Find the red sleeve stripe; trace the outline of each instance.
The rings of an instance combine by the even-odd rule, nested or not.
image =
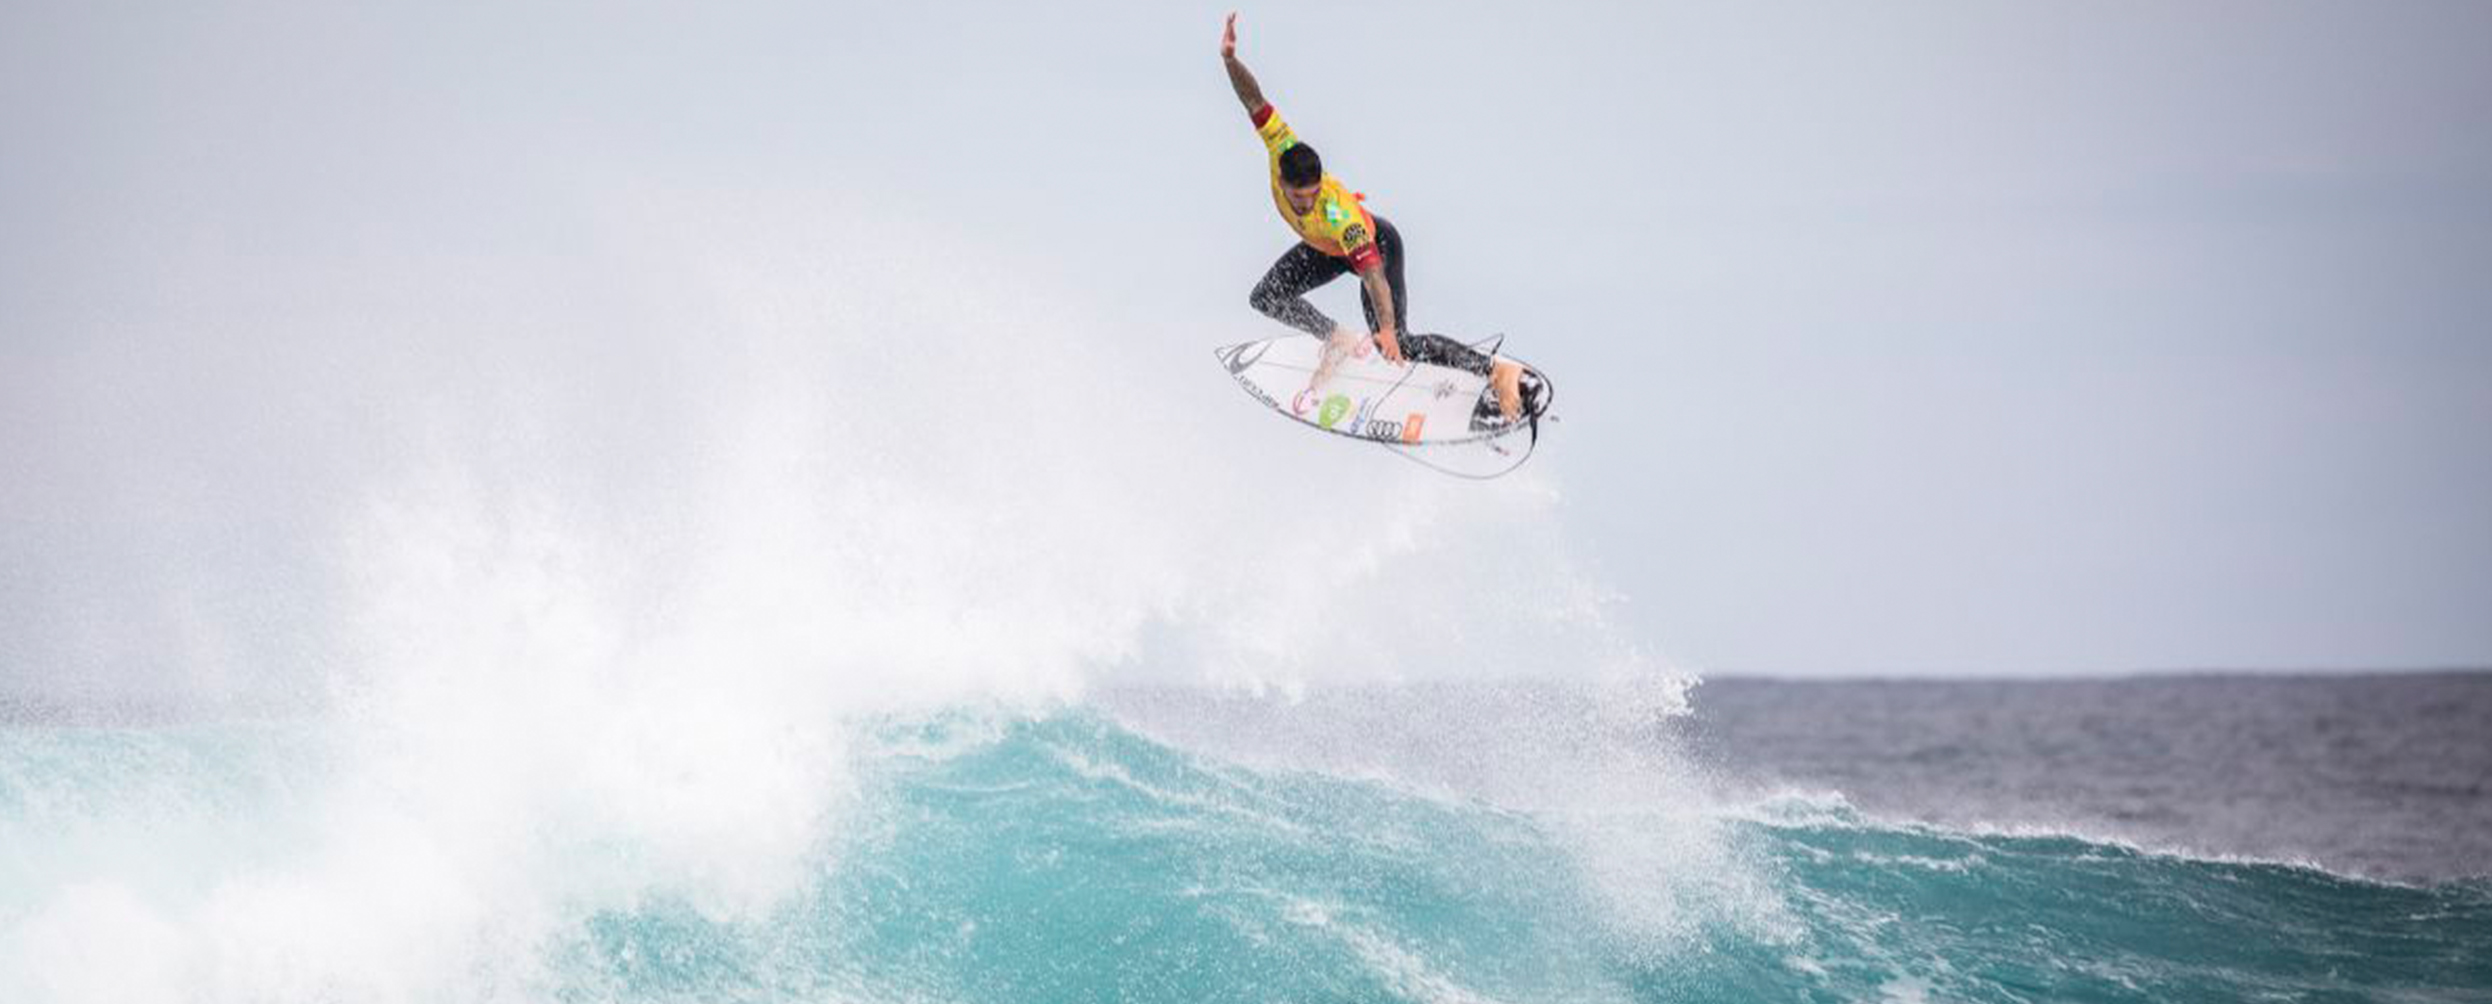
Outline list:
[[[1381,262],[1381,255],[1377,247],[1373,242],[1355,250],[1348,257],[1353,270],[1362,271]]]
[[[1251,114],[1252,122],[1255,128],[1261,129],[1275,112],[1275,106],[1268,103]]]

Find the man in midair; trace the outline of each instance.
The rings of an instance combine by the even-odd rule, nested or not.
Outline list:
[[[1387,360],[1429,362],[1487,376],[1505,421],[1521,416],[1523,367],[1510,360],[1492,357],[1441,335],[1408,333],[1401,235],[1390,222],[1363,206],[1363,194],[1351,192],[1338,178],[1326,172],[1314,148],[1300,140],[1262,94],[1256,79],[1236,57],[1236,13],[1227,15],[1220,50],[1231,84],[1267,149],[1274,202],[1282,217],[1302,240],[1282,255],[1249,295],[1251,304],[1264,314],[1341,347],[1355,344],[1356,334],[1336,324],[1306,300],[1304,294],[1349,271],[1362,282],[1361,303],[1376,347]]]

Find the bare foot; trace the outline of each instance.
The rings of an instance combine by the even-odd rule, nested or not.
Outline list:
[[[1522,397],[1519,384],[1522,371],[1521,364],[1506,360],[1497,360],[1492,366],[1490,380],[1496,394],[1501,413],[1506,421],[1512,422],[1520,416],[1522,408]]]
[[[1308,387],[1310,394],[1320,389],[1344,360],[1357,353],[1368,344],[1366,339],[1344,327],[1336,326],[1326,340]]]

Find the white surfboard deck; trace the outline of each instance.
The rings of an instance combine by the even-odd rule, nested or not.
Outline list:
[[[1537,436],[1536,416],[1507,423],[1480,406],[1488,393],[1486,376],[1428,363],[1395,363],[1382,358],[1370,338],[1356,338],[1345,351],[1337,351],[1327,372],[1327,341],[1304,335],[1288,335],[1220,348],[1214,354],[1245,392],[1286,418],[1323,432],[1385,445],[1427,466],[1465,477],[1495,477],[1522,463]]]

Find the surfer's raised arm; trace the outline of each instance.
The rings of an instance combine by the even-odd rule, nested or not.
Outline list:
[[[1236,94],[1250,116],[1257,116],[1268,106],[1253,75],[1236,57],[1236,12],[1230,12],[1227,17],[1221,44],[1221,52],[1225,67]]]

